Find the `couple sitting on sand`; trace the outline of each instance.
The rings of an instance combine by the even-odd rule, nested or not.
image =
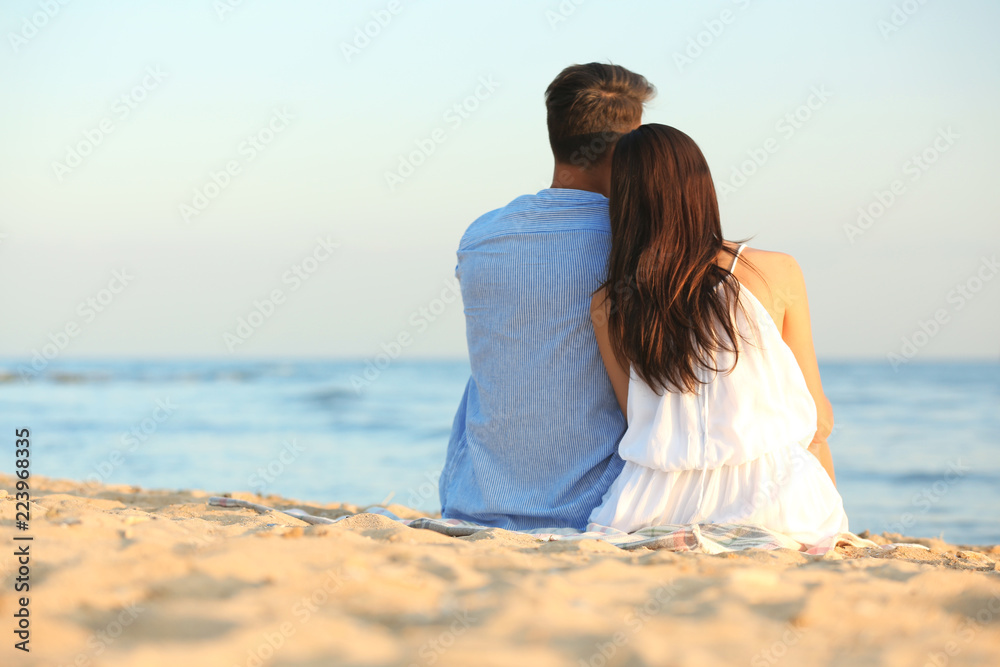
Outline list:
[[[803,274],[793,257],[724,240],[712,177],[702,152],[689,136],[670,126],[640,123],[644,105],[655,92],[645,78],[618,66],[593,63],[565,68],[546,90],[548,133],[556,164],[552,186],[478,218],[467,230],[459,246],[457,270],[466,316],[471,376],[457,412],[439,486],[443,516],[514,530],[559,527],[582,529],[590,522],[631,532],[654,524],[755,523],[809,545],[849,528],[826,440],[832,426],[832,409],[823,392],[814,351]]]

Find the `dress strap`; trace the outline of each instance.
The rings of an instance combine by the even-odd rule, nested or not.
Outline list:
[[[746,246],[746,244],[744,243],[739,245],[731,265],[728,272],[732,273],[735,269],[739,259],[740,255]]]

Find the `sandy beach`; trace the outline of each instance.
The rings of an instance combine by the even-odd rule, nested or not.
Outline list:
[[[878,543],[908,542],[923,545],[882,549],[842,547],[819,558],[788,550],[743,552],[718,555],[647,550],[627,551],[600,541],[542,542],[531,536],[493,529],[460,539],[407,527],[349,504],[329,504],[237,493],[233,497],[281,508],[295,507],[329,518],[358,514],[334,525],[312,526],[284,514],[208,506],[207,499],[225,490],[156,491],[32,477],[31,542],[16,542],[14,477],[0,476],[4,548],[0,557],[3,665],[255,666],[360,665],[675,666],[770,665],[1000,665],[1000,547],[960,546],[891,534],[863,535]],[[20,596],[29,596],[30,653],[13,649]],[[30,593],[14,593],[19,566],[14,545],[30,544]],[[417,517],[412,510],[394,505],[388,508],[401,517]]]

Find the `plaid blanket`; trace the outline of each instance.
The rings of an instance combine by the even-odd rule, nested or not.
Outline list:
[[[807,545],[758,525],[746,524],[703,524],[650,526],[631,533],[596,524],[589,524],[585,531],[563,528],[534,529],[520,532],[532,535],[541,541],[599,539],[626,550],[642,548],[699,552],[713,554],[750,549],[770,549],[788,548],[812,555],[826,555],[839,546],[871,547],[880,548],[878,544],[848,532],[828,536],[818,543]],[[383,507],[370,507],[364,512],[380,515],[415,529],[425,529],[456,537],[467,536],[480,531],[493,529],[462,520],[430,518],[402,519]],[[310,524],[333,524],[348,517],[333,519],[312,515],[296,508],[280,510],[247,501],[223,497],[211,497],[208,502],[212,506],[248,508],[262,513],[281,512]]]

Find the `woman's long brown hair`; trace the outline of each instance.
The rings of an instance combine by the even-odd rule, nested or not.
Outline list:
[[[718,203],[709,167],[697,144],[687,135],[673,127],[648,123],[621,137],[613,154],[609,208],[612,236],[607,278],[603,285],[609,301],[608,328],[610,341],[617,359],[654,390],[695,392],[709,374],[731,370],[716,368],[716,352],[726,350],[738,355],[738,336],[734,316],[739,305],[739,284],[729,271],[716,264],[720,251],[736,254],[723,243]]]

